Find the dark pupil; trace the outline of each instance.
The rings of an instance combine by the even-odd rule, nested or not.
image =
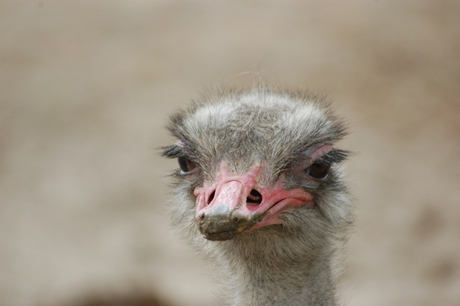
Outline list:
[[[187,158],[185,157],[180,157],[179,156],[178,161],[181,171],[186,172],[190,171],[188,167]]]
[[[194,164],[189,161],[187,157],[179,157],[178,160],[179,165],[182,172],[188,172],[194,169]]]
[[[331,165],[317,162],[315,162],[306,169],[305,172],[310,176],[317,179],[321,179],[326,177],[330,168],[330,166]]]

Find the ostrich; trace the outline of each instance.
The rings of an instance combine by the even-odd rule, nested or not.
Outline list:
[[[353,218],[351,203],[339,164],[346,159],[348,152],[335,148],[334,144],[346,134],[345,124],[332,114],[329,104],[322,97],[303,92],[295,92],[258,86],[253,88],[239,90],[231,89],[205,96],[201,102],[194,102],[188,109],[179,111],[171,116],[168,129],[177,140],[173,145],[163,148],[163,156],[178,159],[179,169],[175,171],[174,196],[172,202],[173,223],[189,233],[194,246],[211,260],[225,276],[224,280],[231,305],[336,305],[334,259],[343,245]]]

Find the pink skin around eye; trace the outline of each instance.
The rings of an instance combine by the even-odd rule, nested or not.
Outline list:
[[[186,147],[185,143],[182,141],[180,140],[176,142],[175,145],[176,145],[182,149],[185,149]]]
[[[315,150],[310,156],[310,160],[313,161],[314,161],[320,157],[321,156],[327,153],[332,149],[332,145],[327,144],[325,145],[324,145]]]

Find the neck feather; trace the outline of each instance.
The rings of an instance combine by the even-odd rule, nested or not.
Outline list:
[[[253,239],[235,239],[220,244],[220,261],[227,274],[230,281],[228,285],[233,299],[233,305],[243,306],[280,305],[300,305],[331,306],[336,305],[334,289],[335,284],[331,271],[331,263],[332,251],[327,243],[316,244],[313,253],[311,245],[303,249],[287,250],[286,245],[289,241],[277,241],[267,244],[253,236]]]

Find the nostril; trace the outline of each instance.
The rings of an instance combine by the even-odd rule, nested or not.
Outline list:
[[[207,205],[209,205],[212,201],[213,200],[215,195],[215,191],[213,191],[210,195],[207,202]]]
[[[247,203],[257,204],[261,204],[262,200],[262,196],[261,193],[254,189],[252,189],[248,197],[247,198]]]

